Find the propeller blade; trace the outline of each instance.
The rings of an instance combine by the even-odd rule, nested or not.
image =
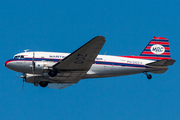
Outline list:
[[[21,76],[21,78],[23,78],[22,91],[23,93],[24,87],[24,81],[26,81],[26,74],[23,73]]]
[[[16,78],[18,78],[18,71],[17,74]]]
[[[35,64],[34,60],[35,56],[35,53],[33,51],[33,55],[32,64],[32,69],[34,72],[35,68]]]
[[[35,85],[34,73],[34,70],[33,72],[33,79]]]
[[[35,57],[35,53],[33,52],[32,67],[33,79],[35,85],[34,73],[35,71],[35,62],[34,61]]]
[[[23,80],[22,91],[23,93],[24,88],[24,84],[25,78],[23,78]]]

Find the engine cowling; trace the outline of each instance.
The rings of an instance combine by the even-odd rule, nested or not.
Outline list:
[[[49,61],[39,61],[35,62],[35,73],[39,74],[46,73],[47,73],[49,68],[51,68],[55,63],[56,65],[56,63],[52,61],[53,62]]]
[[[29,74],[26,74],[26,80],[24,80],[28,83],[32,83],[37,82],[39,83],[41,81],[46,81],[48,80],[42,77],[44,76],[40,76],[34,75],[34,78],[33,75]]]

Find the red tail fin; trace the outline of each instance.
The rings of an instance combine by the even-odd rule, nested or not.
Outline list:
[[[169,43],[168,39],[167,39],[163,37],[153,37],[153,38],[146,47],[140,55],[140,56],[147,57],[147,59],[149,58],[153,58],[159,60],[167,59],[171,59],[170,54],[170,50]]]

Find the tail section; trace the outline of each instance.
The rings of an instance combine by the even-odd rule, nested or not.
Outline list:
[[[167,39],[163,37],[153,37],[153,38],[146,47],[140,55],[141,56],[148,59],[154,59],[158,60],[171,59],[170,52],[169,42],[168,39]]]

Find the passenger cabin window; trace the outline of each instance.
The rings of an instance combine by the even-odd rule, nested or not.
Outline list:
[[[13,60],[14,59],[24,59],[24,55],[20,55],[18,56],[14,56]]]

